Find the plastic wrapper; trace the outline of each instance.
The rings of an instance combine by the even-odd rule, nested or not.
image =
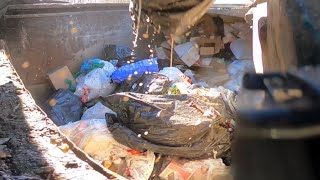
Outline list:
[[[149,151],[148,151],[143,154],[145,155],[127,156],[126,159],[127,167],[128,167],[127,171],[128,172],[123,175],[129,179],[146,180],[150,177],[154,167],[155,160],[155,156],[153,152]],[[129,175],[128,173],[129,171]]]
[[[123,83],[122,90],[124,92],[132,92],[146,94],[151,94],[158,95],[165,94],[170,86],[171,82],[167,76],[157,73],[153,73],[155,74],[145,74],[140,77],[140,78],[128,80]]]
[[[253,72],[255,71],[253,61],[251,60],[237,60],[233,62],[228,66],[228,73],[230,76],[231,80],[230,80],[224,84],[224,87],[233,91],[236,92],[240,90],[242,83],[242,79],[245,73],[248,72]]]
[[[99,59],[89,59],[84,61],[83,61],[82,65],[81,65],[79,73],[76,75],[81,75],[81,74],[85,75],[94,69],[101,68],[103,68],[105,64],[103,60]]]
[[[186,159],[176,159],[169,161],[169,163],[163,170],[160,174],[161,179],[165,180],[169,180],[173,173],[175,177],[180,177],[179,180],[181,179],[192,180],[227,180],[231,180],[232,178],[231,172],[229,167],[226,166],[222,161],[222,159],[213,159],[195,160],[191,161]],[[167,165],[166,161],[164,164]],[[171,158],[166,158],[169,159]]]
[[[185,76],[178,68],[174,67],[167,67],[162,70],[158,72],[160,73],[158,74],[162,74],[168,77],[170,81],[174,82],[172,83],[179,82],[183,82],[185,78]]]
[[[59,129],[77,145],[81,149],[87,153],[96,160],[106,162],[110,162],[111,166],[113,164],[117,164],[123,160],[124,160],[124,171],[116,169],[115,172],[129,179],[139,179],[143,180],[149,178],[152,172],[155,160],[155,156],[153,152],[147,151],[142,153],[134,154],[131,153],[132,149],[121,144],[116,141],[115,140],[110,132],[107,127],[106,120],[104,119],[92,119],[90,120],[83,120],[73,123],[59,127]]]
[[[110,109],[99,102],[98,103],[85,111],[81,118],[81,120],[96,119],[105,119],[105,115],[106,113],[110,113],[115,115],[117,114]]]
[[[245,59],[252,59],[253,57],[252,41],[251,40],[237,39],[238,40],[234,40],[230,45],[230,48],[232,52],[238,60]]]

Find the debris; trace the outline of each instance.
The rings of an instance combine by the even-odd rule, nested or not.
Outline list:
[[[211,64],[215,72],[224,73],[228,72],[227,71],[227,69],[226,64],[224,59],[218,58],[212,58],[211,62],[212,62]]]
[[[105,119],[92,119],[90,120],[83,120],[73,123],[59,127],[61,131],[73,141],[76,145],[95,159],[102,162],[105,167],[112,169],[115,164],[118,168],[113,169],[115,170],[113,171],[124,176],[125,177],[135,179],[148,179],[150,176],[153,169],[155,160],[155,156],[153,152],[149,151],[142,153],[139,152],[134,155],[130,153],[131,149],[115,141],[108,129]],[[125,159],[124,163],[125,171],[121,171],[122,158]]]
[[[234,31],[235,31],[233,27],[228,24],[224,24],[224,32],[223,43],[225,44],[230,43],[237,39],[237,38],[234,33]]]
[[[254,72],[254,65],[252,60],[237,60],[233,62],[228,66],[228,74],[230,75],[231,79],[232,80],[230,80],[224,84],[224,87],[231,90],[235,92],[239,91],[240,88],[242,84],[242,79],[243,75],[247,72]]]
[[[127,163],[127,172],[130,171],[130,173],[125,173],[124,176],[128,178],[137,179],[149,179],[153,170],[155,161],[155,156],[153,152],[149,151],[146,152],[138,155],[130,156],[128,156],[125,158]]]
[[[231,79],[226,71],[227,70],[220,70],[213,67],[213,69],[209,68],[202,68],[200,72],[199,70],[196,74],[196,77],[198,81],[202,81],[206,82],[209,86],[210,87],[221,86],[229,80]],[[211,66],[215,65],[214,64],[214,61],[213,61]]]
[[[164,48],[169,50],[171,47],[170,43],[166,41],[162,42],[160,46]]]
[[[75,87],[76,83],[75,80],[72,75],[68,67],[66,66],[61,67],[63,68],[59,68],[49,73],[48,72],[48,76],[52,84],[56,90],[61,89],[67,89]],[[71,83],[71,84],[66,82],[70,81]]]
[[[0,145],[6,144],[10,139],[11,138],[0,138]]]
[[[214,55],[215,53],[215,48],[213,47],[200,47],[200,54],[201,56],[205,56]]]
[[[132,49],[128,47],[123,45],[107,45],[105,49],[105,53],[107,58],[106,60],[113,60],[115,59],[121,61],[126,58],[129,57],[131,57]]]
[[[175,46],[174,51],[175,49],[175,51],[183,62],[190,67],[198,60],[199,60],[199,48],[197,44],[196,43],[189,42]]]
[[[203,49],[203,54],[200,53],[201,56],[205,56],[212,55],[219,53],[221,49],[224,49],[224,44],[221,36],[213,36],[215,37],[205,38],[200,38],[197,42],[200,48],[200,50]],[[206,48],[206,47],[210,47],[211,48]],[[213,50],[214,48],[214,52]],[[203,47],[205,48],[202,48]]]
[[[208,14],[205,14],[200,20],[199,28],[200,27],[202,31],[203,29],[203,33],[208,39],[210,36],[214,36],[216,35],[218,31],[218,27],[214,21],[212,16]]]
[[[81,64],[80,71],[76,74],[76,78],[77,77],[81,75],[85,75],[89,73],[91,71],[98,68],[103,68],[105,65],[104,61],[100,59],[89,59],[84,61],[83,60],[82,66]],[[110,66],[107,63],[107,68],[108,66],[112,68],[110,71],[115,71],[113,69],[113,66]]]
[[[105,100],[109,107],[117,113],[118,118],[108,116],[109,128],[114,138],[120,143],[137,150],[149,150],[166,155],[173,155],[182,157],[193,158],[204,157],[212,155],[212,149],[218,150],[218,158],[224,151],[225,144],[230,144],[230,135],[228,130],[219,125],[234,117],[234,112],[228,112],[230,103],[224,100],[224,93],[217,97],[199,97],[195,95],[168,96],[164,95],[159,96],[130,93],[120,93],[109,96]],[[214,119],[208,117],[204,117],[202,112],[190,105],[194,103],[203,109],[213,108],[219,112],[221,116]],[[121,100],[125,97],[130,99],[125,102]],[[127,108],[127,112],[122,110]],[[221,113],[226,111],[227,109],[228,113]],[[138,134],[142,134],[139,139]],[[147,130],[148,134],[144,135]]]
[[[212,58],[210,57],[206,57],[208,58],[200,58],[198,62],[197,60],[197,63],[193,65],[196,67],[207,68],[211,68],[212,70],[211,61],[212,63]]]
[[[166,52],[165,51],[163,47],[157,47],[155,48],[156,54],[156,56],[160,59],[169,59],[169,57],[168,57]]]
[[[59,136],[58,135],[50,137],[50,143],[53,144],[57,144],[62,142],[62,138]]]
[[[231,77],[235,77],[245,73],[248,72],[254,72],[254,68],[253,61],[251,60],[235,60],[237,61],[233,61],[228,67],[228,72]]]
[[[44,109],[47,114],[53,121],[58,126],[66,124],[70,122],[74,122],[79,120],[81,116],[82,110],[82,104],[80,98],[75,95],[70,91],[68,90],[60,89],[52,95],[45,103],[44,105]],[[50,103],[54,98],[55,103],[54,104]]]
[[[251,40],[252,38],[252,28],[251,30],[250,25],[242,22],[237,22],[230,25],[234,28],[236,36],[242,39],[246,39]]]
[[[102,103],[99,102],[93,106],[85,111],[81,118],[81,120],[96,119],[105,119],[105,115],[106,113],[110,113],[115,115],[117,114],[110,109],[102,104]]]
[[[171,161],[172,157],[168,157],[165,161],[170,160],[170,163],[167,166],[165,162],[164,165],[166,165],[164,170],[160,173],[159,177],[163,179],[171,179],[167,176],[171,176],[174,175],[175,179],[184,180],[182,179],[193,180],[231,180],[232,178],[230,168],[223,164],[222,159],[213,159],[195,160],[189,161],[191,160],[174,158]]]
[[[159,177],[164,180],[172,180],[176,179],[181,180],[189,180],[191,178],[192,174],[192,173],[186,170],[179,164],[174,162],[170,162],[170,164],[160,173]]]
[[[254,10],[257,8],[254,7],[252,8],[250,8],[245,15],[244,20],[245,18],[246,23],[250,25],[251,27],[253,24],[253,16]]]
[[[185,76],[178,68],[174,67],[167,67],[165,68],[158,73],[166,76],[170,79],[168,80],[172,81],[173,83],[176,82],[184,82],[185,80]]]
[[[42,174],[53,173],[55,169],[54,168],[50,166],[45,166],[47,167],[41,167],[38,171],[37,169],[38,173],[38,174]]]
[[[111,77],[114,82],[122,82],[133,77],[139,77],[143,74],[149,74],[160,71],[159,70],[158,65],[157,58],[150,58],[152,59],[148,59],[125,65],[114,71]]]
[[[123,92],[133,92],[145,94],[151,94],[158,95],[165,94],[167,91],[171,83],[171,82],[167,76],[157,73],[153,73],[155,74],[145,74],[136,80],[126,81],[124,84]]]
[[[193,70],[188,69],[186,71],[185,69],[184,75],[191,79],[191,82],[194,83],[196,82],[195,73],[196,72],[191,71]]]
[[[247,59],[252,59],[253,57],[252,52],[253,54],[252,47],[252,42],[250,40],[238,39],[231,43],[230,48],[232,52],[238,60]]]
[[[190,40],[188,41],[195,43],[199,42],[199,41],[201,38],[201,36],[197,36],[195,37],[190,37]]]
[[[67,168],[78,168],[78,166],[79,166],[77,162],[66,162],[68,163],[64,166]]]
[[[65,153],[67,153],[69,150],[70,149],[68,144],[62,143],[57,147]]]
[[[168,94],[177,95],[186,94],[190,94],[190,90],[192,90],[188,88],[192,85],[191,84],[184,82],[178,82],[173,84],[172,83],[171,90],[169,91],[170,93]]]
[[[109,169],[112,164],[112,161],[110,160],[106,160],[102,162],[102,164],[105,168]]]
[[[83,103],[85,103],[91,100],[100,96],[104,97],[111,94],[115,91],[116,85],[117,84],[112,83],[111,80],[111,74],[115,71],[115,67],[110,63],[105,61],[99,61],[105,65],[101,68],[97,68],[92,70],[87,74],[78,76],[76,80],[77,84],[75,95],[81,97]],[[86,69],[88,68],[84,68],[82,69]],[[82,72],[81,69],[80,72]]]
[[[81,149],[90,155],[90,156],[95,158],[95,159],[103,161],[109,157],[124,157],[129,154],[126,150],[131,149],[123,145],[116,142],[113,138],[107,127],[106,119],[92,119],[88,120],[81,120],[77,122],[68,124],[58,128],[78,146]]]

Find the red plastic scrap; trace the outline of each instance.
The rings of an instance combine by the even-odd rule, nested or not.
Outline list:
[[[131,150],[127,150],[127,152],[128,152],[132,155],[139,155],[140,153],[140,151],[129,149]]]

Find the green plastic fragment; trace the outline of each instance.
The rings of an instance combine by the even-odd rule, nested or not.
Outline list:
[[[65,79],[65,83],[69,85],[69,89],[70,91],[75,92],[76,91],[76,87],[72,84],[72,80],[69,79]]]

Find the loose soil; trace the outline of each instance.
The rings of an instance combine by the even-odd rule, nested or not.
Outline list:
[[[72,144],[70,144],[66,138],[60,134],[56,126],[36,104],[30,93],[26,90],[22,82],[5,53],[0,45],[0,109],[0,179],[91,179],[106,179],[106,177],[93,169],[92,166],[96,166],[95,169],[99,169],[103,172],[100,166],[94,163],[84,154],[76,148],[74,152],[68,149],[73,149]],[[79,159],[79,157],[87,161],[87,163]]]

